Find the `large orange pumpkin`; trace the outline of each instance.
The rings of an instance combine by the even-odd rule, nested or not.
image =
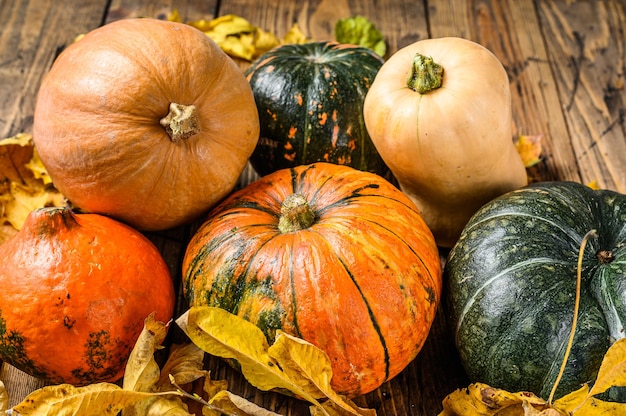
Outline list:
[[[189,243],[183,263],[184,292],[191,305],[221,307],[254,323],[262,329],[271,342],[278,329],[307,340],[326,352],[331,359],[333,370],[332,386],[338,392],[352,396],[370,392],[399,373],[414,359],[424,343],[435,315],[441,292],[441,264],[433,236],[410,199],[380,176],[345,166],[321,163],[275,171],[233,194],[213,211]]]
[[[148,316],[153,313],[156,320],[167,322],[172,318],[175,301],[175,293],[169,269],[155,246],[139,232],[113,219],[95,214],[74,214],[67,208],[54,208],[35,209],[28,217],[20,231],[0,246],[0,358],[31,375],[55,383],[63,382],[80,385],[103,381],[116,381],[123,373],[127,360]]]
[[[259,128],[258,115],[252,92],[241,70],[215,43],[199,30],[184,24],[144,18],[119,20],[94,30],[62,52],[42,82],[38,95],[34,120],[34,143],[56,187],[75,205],[85,211],[110,215],[140,229],[153,230],[169,228],[194,219],[232,191],[258,140]]]

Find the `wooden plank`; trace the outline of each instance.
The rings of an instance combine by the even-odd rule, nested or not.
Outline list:
[[[104,22],[107,23],[126,18],[146,17],[164,19],[174,10],[178,11],[181,18],[184,21],[204,19],[210,20],[216,16],[218,1],[214,0],[200,1],[202,0],[173,0],[156,2],[149,0],[132,1],[122,0],[112,0],[110,5]]]
[[[81,7],[67,8],[61,6],[57,3],[44,0],[17,0],[2,3],[0,11],[0,88],[0,108],[4,109],[0,117],[0,137],[4,138],[32,128],[32,121],[36,95],[41,79],[58,53],[77,35],[100,25],[106,9],[107,0],[87,0],[82,2]]]
[[[426,17],[426,12],[421,3],[396,0],[388,0],[376,2],[366,2],[354,0],[320,0],[316,1],[300,0],[287,2],[267,0],[251,2],[244,0],[221,1],[220,11],[221,15],[232,13],[245,17],[263,29],[271,31],[280,37],[284,35],[294,23],[298,23],[300,30],[313,40],[322,41],[334,38],[333,33],[335,24],[338,19],[351,16],[362,15],[368,17],[385,36],[388,44],[388,54],[395,52],[399,48],[405,46],[417,40],[428,36]]]
[[[533,181],[565,179],[580,181],[576,160],[571,144],[568,139],[569,134],[558,96],[557,85],[553,77],[533,0],[489,0],[474,2],[458,2],[451,0],[445,2],[436,2],[437,6],[430,7],[429,18],[432,37],[456,36],[470,39],[486,47],[494,53],[502,63],[508,74],[511,86],[513,123],[512,130],[512,139],[522,135],[541,135],[543,144],[543,162],[529,171]]]
[[[542,30],[549,53],[549,58],[558,87],[557,92],[568,124],[569,136],[583,183],[587,183],[596,180],[601,188],[612,189],[622,193],[626,193],[626,161],[625,118],[626,92],[624,88],[624,79],[626,72],[626,35],[623,30],[626,25],[626,4],[620,0],[574,2],[563,0],[538,2],[538,8]]]

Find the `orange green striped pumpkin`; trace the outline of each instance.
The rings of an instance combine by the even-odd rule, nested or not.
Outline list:
[[[350,396],[366,394],[401,372],[418,354],[429,332],[441,294],[441,264],[434,238],[415,206],[402,192],[378,175],[339,165],[322,162],[280,170],[265,176],[233,194],[214,209],[189,242],[183,263],[183,291],[191,306],[211,306],[223,308],[256,324],[266,335],[271,344],[277,329],[307,340],[327,353],[331,360],[333,369],[332,387],[338,392]]]
[[[258,111],[261,130],[259,141],[250,159],[252,166],[262,176],[280,169],[318,162],[327,162],[344,165],[385,176],[388,169],[373,144],[365,126],[363,116],[363,106],[366,94],[383,62],[382,58],[368,48],[334,42],[313,42],[304,44],[285,44],[263,54],[245,72],[252,89]]]

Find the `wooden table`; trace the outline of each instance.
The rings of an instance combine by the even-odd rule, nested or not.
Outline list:
[[[469,38],[486,46],[502,61],[508,73],[513,97],[513,137],[520,135],[543,135],[543,161],[528,171],[533,181],[570,180],[585,183],[596,181],[599,187],[626,193],[625,91],[626,57],[626,3],[621,0],[591,1],[549,0],[383,0],[373,1],[349,0],[162,0],[158,2],[131,0],[82,0],[71,4],[41,0],[0,0],[0,138],[31,131],[35,98],[41,79],[60,51],[78,35],[111,21],[136,16],[163,17],[176,7],[183,21],[212,18],[231,13],[247,18],[250,22],[281,37],[296,21],[307,36],[316,40],[331,39],[334,23],[338,18],[356,15],[365,15],[382,31],[388,43],[388,55],[417,40],[433,37],[454,36]],[[379,415],[435,415],[440,411],[442,397],[468,383],[459,362],[441,309],[425,347],[417,358],[403,373],[374,392],[356,400],[357,404],[377,409]],[[260,392],[250,386],[241,376],[217,359],[208,361],[213,377],[228,379],[232,391],[283,415],[308,415],[306,403],[277,394]],[[161,250],[179,283],[181,253],[190,232],[189,226],[149,236]],[[43,384],[4,363],[0,375],[7,387],[13,406],[29,392]],[[249,167],[242,175],[240,184],[244,185],[257,177]]]

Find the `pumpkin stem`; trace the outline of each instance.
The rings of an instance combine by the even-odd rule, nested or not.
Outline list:
[[[43,207],[35,210],[28,216],[30,217],[26,220],[35,224],[34,230],[39,234],[48,235],[53,235],[60,230],[67,230],[79,226],[79,225],[73,212],[67,205],[63,207]]]
[[[175,103],[171,103],[169,107],[169,113],[163,118],[160,121],[161,126],[163,126],[170,137],[171,141],[175,143],[181,140],[187,139],[195,134],[199,131],[198,118],[196,108],[194,105],[184,105]]]
[[[441,87],[443,78],[443,67],[440,65],[434,62],[432,58],[416,53],[409,73],[407,77],[407,86],[416,92],[423,94]]]
[[[315,214],[309,205],[306,199],[302,194],[294,193],[285,198],[281,207],[281,215],[279,219],[278,228],[282,233],[286,233],[296,231],[307,228],[313,224],[315,220]]]
[[[564,373],[572,346],[576,329],[579,309],[582,280],[582,263],[584,251],[587,243],[590,238],[597,238],[597,231],[593,229],[586,233],[582,240],[579,250],[577,265],[577,271],[576,288],[574,308],[572,325],[565,353],[561,365],[560,369],[548,399],[548,404],[551,405],[559,383]]]

